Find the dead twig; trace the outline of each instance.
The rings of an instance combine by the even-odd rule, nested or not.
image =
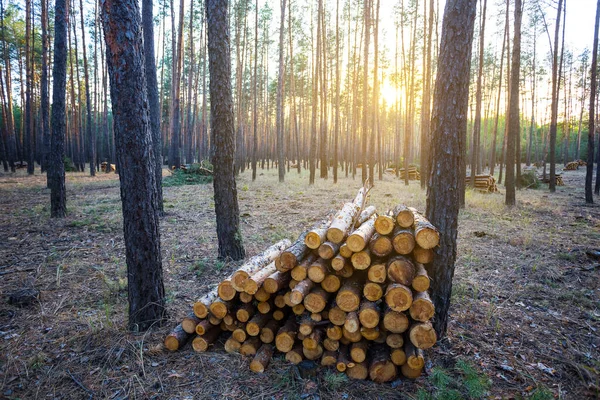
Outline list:
[[[67,369],[67,372],[73,381],[83,390],[91,396],[88,398],[92,399],[94,394],[94,392],[89,389],[82,384],[70,371],[71,370]]]

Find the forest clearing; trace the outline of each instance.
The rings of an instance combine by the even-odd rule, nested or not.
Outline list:
[[[0,215],[0,258],[12,267],[2,266],[2,298],[21,288],[34,287],[40,291],[39,301],[21,308],[3,301],[0,306],[1,356],[0,395],[9,398],[185,398],[374,398],[426,398],[420,388],[434,396],[458,390],[461,398],[495,397],[516,398],[534,396],[538,399],[594,397],[598,395],[600,360],[600,261],[585,254],[600,243],[600,207],[583,205],[583,170],[562,172],[565,184],[550,196],[545,189],[518,191],[518,206],[506,208],[503,194],[482,194],[468,189],[459,220],[458,251],[447,337],[427,352],[425,376],[413,382],[402,378],[384,386],[366,381],[348,381],[344,375],[289,364],[282,356],[276,356],[262,376],[248,370],[249,359],[223,352],[223,338],[207,353],[194,353],[190,348],[172,353],[163,348],[164,336],[177,324],[200,294],[235,270],[238,264],[218,261],[211,185],[176,186],[164,188],[166,214],[161,220],[162,254],[169,320],[163,327],[140,336],[127,331],[127,292],[118,179],[116,174],[100,174],[92,179],[84,173],[67,173],[68,215],[63,219],[49,219],[45,176],[0,175],[2,211]],[[241,228],[249,257],[283,238],[294,240],[304,228],[341,206],[343,199],[353,198],[360,181],[340,176],[337,186],[318,178],[313,186],[306,186],[306,176],[289,173],[286,186],[277,183],[277,169],[265,170],[254,183],[248,171],[238,177]],[[371,191],[371,202],[382,209],[402,202],[422,211],[426,197],[416,181],[401,187],[396,178],[387,174]]]

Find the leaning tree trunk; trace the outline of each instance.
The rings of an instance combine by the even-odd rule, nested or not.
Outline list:
[[[110,82],[111,99],[114,117],[114,131],[119,169],[128,283],[129,315],[129,328],[135,331],[142,331],[161,321],[165,315],[165,293],[163,281],[158,213],[156,209],[155,157],[152,144],[147,103],[146,78],[144,66],[140,13],[137,0],[105,0],[102,4],[102,21],[104,29]]]
[[[49,180],[51,192],[51,217],[61,218],[66,216],[66,196],[64,160],[65,153],[66,111],[66,77],[67,55],[67,29],[68,23],[67,0],[56,0],[55,5],[54,42],[53,86],[53,101],[51,119],[52,127],[49,166]]]
[[[142,0],[142,14],[144,49],[144,61],[150,121],[150,127],[152,138],[152,142],[155,159],[154,171],[157,196],[156,197],[156,207],[160,215],[164,214],[162,188],[162,157],[161,130],[160,126],[161,118],[161,113],[159,101],[157,76],[156,69],[154,47],[153,16],[153,4],[152,0]]]
[[[430,180],[427,196],[427,216],[432,224],[440,230],[440,246],[436,249],[431,269],[433,299],[436,310],[436,330],[441,338],[446,330],[456,255],[456,244],[459,206],[459,195],[458,191],[460,175],[455,172],[461,168],[461,137],[466,134],[469,93],[469,81],[471,53],[476,6],[476,0],[449,0],[446,4],[444,15],[437,75],[433,101],[432,126],[432,146]]]
[[[217,221],[217,233],[219,245],[219,258],[230,258],[237,260],[244,258],[245,254],[239,226],[239,210],[236,185],[234,174],[234,126],[233,103],[231,89],[231,66],[228,15],[228,1],[220,0],[207,0],[206,5],[210,81],[211,117],[212,161],[214,168],[214,196]]]

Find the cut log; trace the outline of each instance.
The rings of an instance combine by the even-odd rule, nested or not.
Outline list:
[[[282,321],[287,315],[286,311],[283,309],[276,309],[275,311],[274,309],[272,316],[274,320],[278,321]]]
[[[412,229],[404,228],[396,228],[394,231],[392,241],[393,248],[398,254],[403,255],[408,255],[414,250],[416,243]]]
[[[357,228],[372,217],[376,212],[376,207],[371,205],[366,208],[360,213],[358,218],[354,226],[356,228]]]
[[[241,347],[241,343],[236,340],[232,337],[231,337],[224,343],[224,348],[227,353],[234,353],[239,352],[239,351]]]
[[[205,352],[211,344],[215,342],[221,332],[220,326],[214,326],[209,330],[202,336],[197,336],[192,342],[192,346],[195,352]]]
[[[250,304],[242,304],[240,307],[236,312],[236,316],[237,320],[244,323],[254,316],[256,308]]]
[[[350,263],[350,261],[344,257],[338,254],[331,261],[331,266],[333,270],[338,271],[342,270],[343,269],[345,265]]]
[[[341,245],[339,251],[339,255],[340,255],[345,258],[349,259],[352,255],[352,252],[348,247],[346,243],[345,243]]]
[[[340,344],[338,340],[336,340],[332,339],[328,337],[323,340],[323,348],[324,346],[325,350],[332,351],[337,351],[339,348]]]
[[[319,287],[314,287],[308,295],[304,299],[303,303],[305,308],[309,311],[314,313],[318,313],[324,310],[331,294]]]
[[[364,270],[368,268],[371,264],[371,254],[368,248],[358,252],[352,254],[351,260],[352,266],[357,270]]]
[[[217,318],[222,319],[227,315],[227,313],[233,310],[234,305],[233,303],[228,301],[224,301],[220,299],[218,299],[210,305],[210,310],[211,314]]]
[[[370,301],[377,301],[383,297],[384,289],[384,285],[377,283],[371,282],[367,282],[363,289],[363,294],[366,299]]]
[[[259,337],[250,337],[241,345],[240,349],[240,353],[244,356],[253,356],[255,355],[262,344]]]
[[[336,365],[337,361],[337,352],[328,350],[323,353],[321,360],[321,366],[332,366]]]
[[[393,212],[387,212],[389,213],[379,215],[375,221],[375,225],[374,225],[376,232],[382,235],[387,235],[391,233],[394,229],[395,225],[395,221],[393,217]]]
[[[318,345],[316,349],[308,349],[305,347],[303,347],[303,354],[307,360],[315,360],[319,359],[322,355],[324,351],[322,346]]]
[[[391,333],[393,334],[388,334],[386,337],[386,344],[391,348],[402,348],[404,345],[404,340],[403,335],[395,333]]]
[[[263,344],[250,364],[250,370],[254,372],[263,373],[267,367],[273,354],[273,346],[269,344]]]
[[[331,221],[327,220],[328,221],[322,221],[320,225],[310,230],[306,235],[304,239],[304,242],[307,247],[314,250],[318,249],[321,244],[326,240],[327,231]]]
[[[305,312],[306,308],[304,305],[305,304],[298,304],[292,307],[292,309],[293,313],[296,315],[301,315]]]
[[[245,329],[245,325],[241,326],[243,327],[239,327],[232,332],[232,337],[239,342],[242,343],[246,340],[248,336]]]
[[[175,351],[179,349],[189,339],[191,335],[184,330],[180,324],[175,327],[166,337],[164,341],[164,344],[167,349],[171,351]]]
[[[349,342],[351,343],[355,343],[361,341],[363,338],[361,332],[360,334],[360,329],[356,332],[351,332],[345,329],[345,328],[341,328],[343,329],[343,337],[341,340],[345,339]]]
[[[297,325],[294,316],[290,316],[285,324],[278,330],[275,341],[277,350],[286,353],[290,351],[293,348],[297,333]]]
[[[236,294],[238,293],[234,287],[231,281],[232,276],[227,279],[222,281],[218,284],[217,290],[219,297],[220,298],[225,301],[229,301],[235,298]]]
[[[422,369],[413,369],[408,366],[409,365],[405,363],[405,364],[401,366],[401,371],[403,376],[409,379],[417,379],[422,373]]]
[[[319,257],[325,260],[329,260],[336,256],[339,252],[340,244],[337,244],[329,241],[325,241],[327,242],[322,243],[318,249],[318,253]]]
[[[269,300],[271,296],[271,293],[268,293],[265,289],[264,287],[260,287],[254,296],[255,299],[260,302]]]
[[[302,261],[302,262],[292,269],[291,272],[292,279],[299,281],[306,279],[307,275],[307,271],[310,265],[317,259],[317,255],[313,253],[309,253]]]
[[[369,346],[368,341],[364,340],[360,341],[352,344],[350,350],[350,356],[353,361],[357,363],[360,363],[366,360],[368,350]]]
[[[254,300],[254,296],[250,294],[243,292],[242,291],[239,295],[239,298],[242,303],[250,303]]]
[[[312,319],[308,313],[304,313],[306,314],[303,314],[300,320],[299,327],[298,329],[300,333],[307,336],[311,334],[316,324],[316,321],[312,320]]]
[[[363,326],[360,328],[360,332],[363,338],[369,341],[374,341],[378,339],[380,335],[379,327],[369,328]]]
[[[349,353],[349,349],[347,345],[340,345],[338,353],[338,356],[336,365],[336,369],[340,372],[345,372],[350,362]],[[354,364],[353,361],[352,364]]]
[[[216,287],[214,289],[194,303],[193,309],[196,316],[200,318],[206,318],[209,312],[209,308],[212,303],[218,298],[218,292]]]
[[[329,319],[332,324],[339,326],[343,326],[345,322],[347,313],[337,306],[337,303],[334,302],[329,310]]]
[[[295,288],[291,290],[290,297],[290,303],[294,306],[303,302],[304,298],[308,295],[315,285],[313,281],[307,278],[297,284]]]
[[[425,363],[423,350],[416,348],[409,340],[405,345],[406,362],[410,368],[415,370],[424,368]]]
[[[293,279],[290,279],[289,283],[288,285],[289,289],[292,289],[300,282]]]
[[[273,311],[275,307],[272,299],[267,300],[269,301],[261,302],[257,303],[256,307],[260,314],[267,314]]]
[[[270,294],[273,294],[284,288],[289,284],[291,277],[290,272],[285,272],[277,271],[265,279],[263,286],[266,292]]]
[[[378,257],[386,257],[391,254],[394,249],[392,240],[389,236],[385,236],[378,233],[375,233],[369,242],[369,248],[372,254]]]
[[[282,308],[286,307],[285,299],[284,297],[285,291],[283,291],[281,292],[275,296],[274,301],[275,306],[282,309]]]
[[[337,294],[336,299],[337,306],[342,310],[348,312],[355,311],[359,308],[361,296],[361,292],[362,286],[359,279],[352,279],[345,281],[340,289]]]
[[[195,333],[199,335],[204,335],[208,330],[212,329],[213,325],[208,322],[210,321],[207,320],[203,320],[197,324],[195,328]]]
[[[413,250],[413,259],[418,263],[424,264],[428,264],[432,262],[433,260],[434,253],[433,249],[424,249],[422,248],[417,244]]]
[[[386,343],[386,340],[388,333],[383,326],[383,322],[380,322],[380,324],[377,328],[373,328],[378,330],[378,336],[372,340],[376,343]],[[361,334],[363,333],[361,330]]]
[[[330,323],[326,329],[326,333],[328,338],[329,338],[336,341],[341,339],[343,334],[343,331],[341,327],[332,323]]]
[[[359,331],[360,327],[360,323],[358,315],[355,311],[347,313],[347,314],[343,329],[347,330],[348,332],[355,333]]]
[[[422,248],[427,249],[431,249],[435,247],[439,244],[439,233],[437,229],[422,215],[414,208],[410,208],[414,215],[414,233],[415,239],[417,243]]]
[[[231,282],[236,291],[242,292],[245,280],[255,273],[275,260],[286,248],[290,246],[291,242],[287,239],[283,239],[265,250],[265,251],[252,257],[246,262],[232,275]]]
[[[424,292],[428,290],[430,286],[430,279],[426,270],[423,264],[417,263],[416,266],[416,271],[415,276],[412,282],[412,288],[418,292]]]
[[[298,342],[292,349],[286,353],[285,358],[287,361],[291,363],[296,365],[300,363],[304,358],[303,352],[303,348],[301,342]]]
[[[369,268],[367,273],[367,277],[370,282],[379,283],[383,283],[386,281],[387,275],[386,263],[382,261],[378,260],[373,262]]]
[[[271,320],[261,329],[260,336],[260,340],[264,343],[272,343],[275,339],[275,337],[280,327],[279,321],[275,320]]]
[[[372,381],[379,383],[388,382],[394,379],[397,373],[396,366],[391,362],[389,348],[383,345],[373,345],[370,351],[370,355],[369,376]]]
[[[272,317],[268,314],[259,314],[254,315],[246,325],[246,332],[251,336],[258,336],[261,330],[267,323]]]
[[[305,243],[305,238],[308,232],[309,231],[304,231],[294,243],[283,251],[279,257],[280,258],[275,259],[275,263],[278,271],[283,272],[289,271],[299,264],[299,262],[307,255],[310,250]]]
[[[325,277],[330,271],[327,261],[321,258],[319,258],[309,267],[307,272],[308,274],[308,278],[314,282],[318,283],[322,282]]]
[[[437,341],[437,335],[431,323],[429,322],[424,322],[422,323],[417,323],[412,325],[409,330],[409,337],[414,346],[421,349],[427,349],[433,347]]]
[[[326,291],[330,293],[336,293],[339,289],[341,286],[341,279],[337,275],[331,274],[327,274],[321,283],[321,287]]]
[[[403,366],[406,362],[406,355],[404,349],[400,348],[392,348],[390,352],[390,358],[392,362],[393,363],[398,366]]]
[[[346,243],[349,249],[353,252],[359,252],[366,248],[373,235],[375,232],[375,218],[370,218],[348,236]]]
[[[277,271],[274,262],[273,262],[268,265],[254,274],[250,277],[244,282],[243,287],[244,292],[254,295],[265,281]],[[272,291],[268,293],[273,293]]]
[[[354,269],[351,263],[351,262],[347,261],[343,266],[342,269],[335,271],[335,274],[343,278],[350,278],[354,273]]]
[[[394,283],[388,285],[386,290],[385,297],[386,302],[391,309],[395,311],[404,311],[410,308],[412,301],[412,293],[411,289],[404,285],[398,283]]]
[[[384,313],[383,322],[385,329],[393,333],[402,333],[407,330],[409,325],[409,321],[407,317],[404,313],[392,310],[388,308]]]
[[[380,316],[380,312],[378,307],[376,303],[368,300],[363,300],[360,306],[360,310],[358,314],[361,325],[367,328],[376,328],[379,324]]]
[[[327,231],[327,237],[328,241],[339,244],[343,242],[358,216],[360,211],[360,207],[354,203],[346,203],[341,210],[337,212],[330,226]]]
[[[235,322],[237,320],[233,313],[228,313],[223,319],[223,323],[228,326],[230,326],[234,324],[234,320]]]
[[[417,321],[425,322],[434,317],[435,311],[434,305],[427,292],[417,292],[413,298],[413,302],[409,310],[411,318]]]
[[[393,211],[393,215],[398,225],[403,228],[408,228],[412,226],[414,222],[414,215],[408,207],[404,205],[397,205]]]
[[[215,316],[209,313],[208,320],[212,325],[220,325],[222,321],[222,319],[220,319]]]
[[[308,336],[304,338],[302,343],[304,348],[310,350],[316,350],[320,346],[322,342],[325,337],[325,331],[320,328],[318,329],[314,329]]]
[[[191,312],[182,320],[181,325],[182,327],[185,332],[190,334],[194,333],[196,329],[196,325],[198,325],[201,321],[201,319],[196,316],[193,312]]]
[[[399,283],[406,286],[410,286],[414,278],[416,270],[415,265],[408,258],[401,256],[397,256],[390,259],[387,264],[387,271],[389,280],[396,283]]]

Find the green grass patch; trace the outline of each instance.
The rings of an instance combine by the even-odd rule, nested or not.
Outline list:
[[[461,359],[456,362],[455,370],[451,372],[437,367],[432,369],[432,372],[428,379],[431,385],[434,389],[431,393],[422,388],[416,393],[416,398],[420,400],[443,400],[480,399],[485,398],[490,386],[490,381],[488,377],[480,373],[472,364]]]
[[[214,177],[201,175],[186,172],[182,170],[174,170],[171,175],[164,178],[163,181],[163,187],[171,187],[191,185],[196,185],[207,184],[212,183]]]

